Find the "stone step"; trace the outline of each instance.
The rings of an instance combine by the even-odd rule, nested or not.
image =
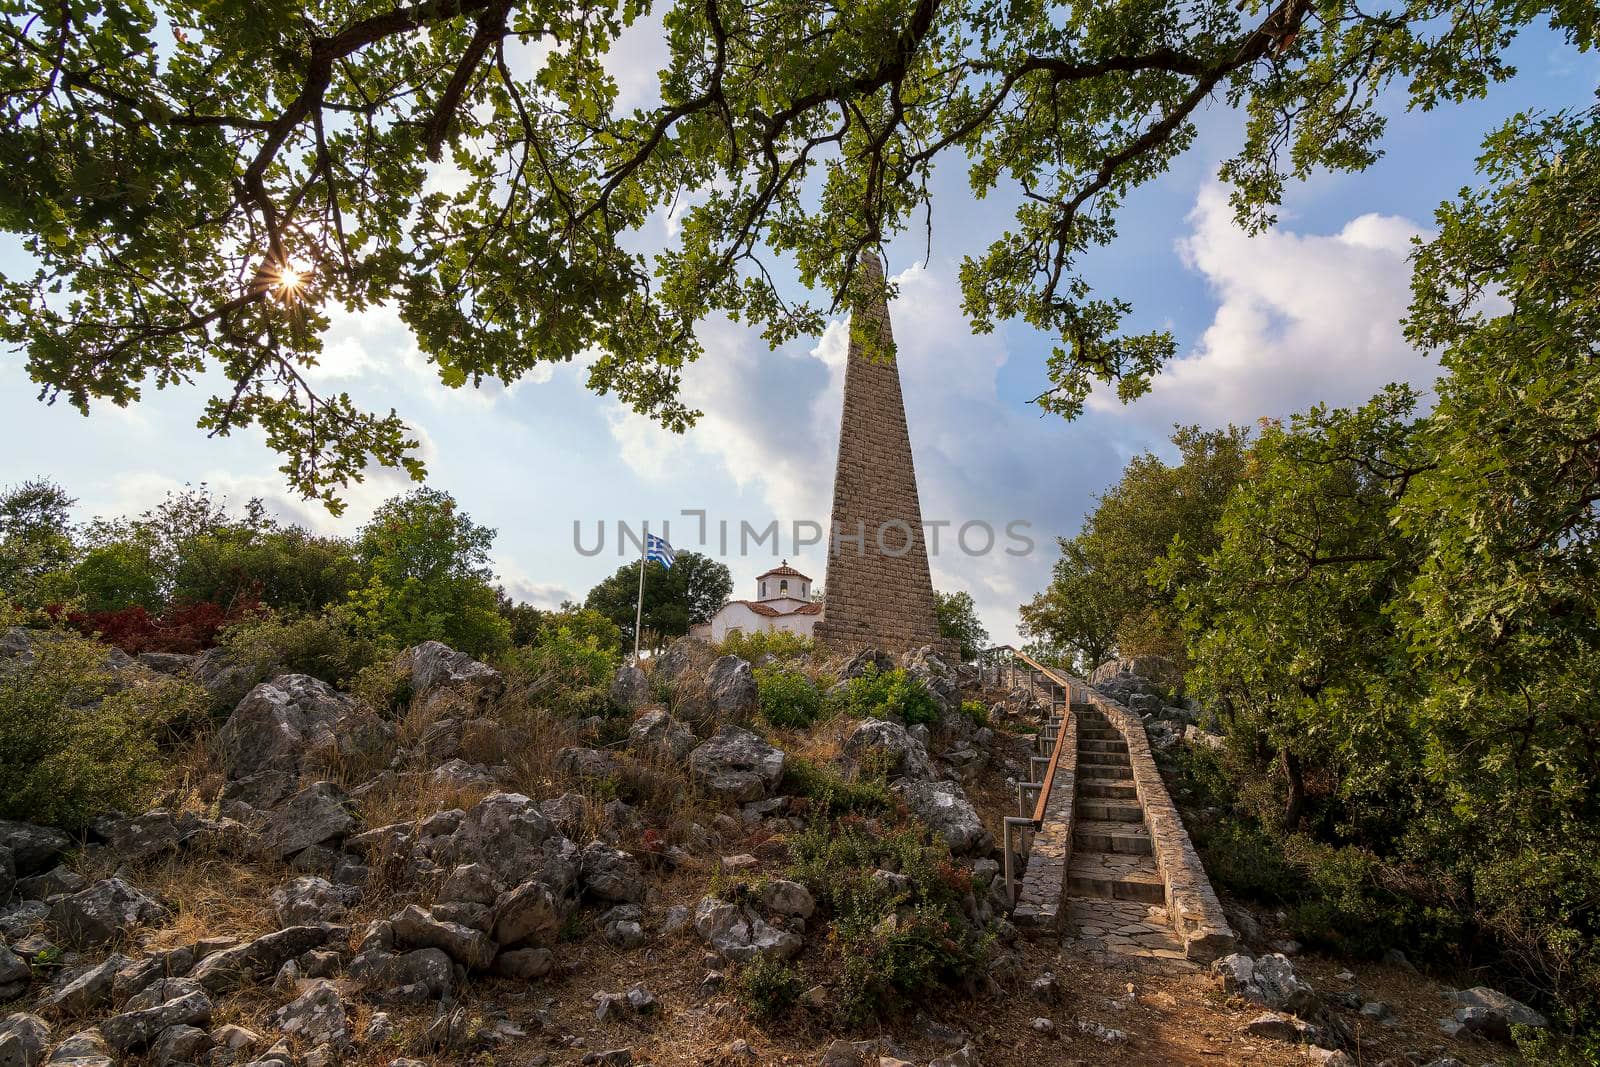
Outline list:
[[[1090,750],[1084,750],[1080,744],[1080,750],[1078,754],[1079,765],[1131,766],[1128,754],[1124,752],[1110,752]]]
[[[1122,822],[1143,822],[1144,814],[1142,808],[1136,803],[1130,804],[1111,799],[1095,799],[1080,794],[1076,804],[1076,812],[1079,819]]]
[[[1081,851],[1094,852],[1108,852],[1141,855],[1152,855],[1152,847],[1148,829],[1141,823],[1117,822],[1094,820],[1080,820],[1074,828],[1074,848]]]
[[[1078,735],[1080,739],[1108,741],[1123,741],[1122,735],[1114,729],[1109,727],[1100,728],[1079,724]]]
[[[1138,797],[1137,787],[1131,783],[1101,779],[1089,780],[1085,779],[1078,782],[1078,795],[1082,797],[1125,800],[1137,803]]]
[[[1069,892],[1097,898],[1143,902],[1149,904],[1164,904],[1165,889],[1151,856],[1098,851],[1075,851],[1068,866],[1067,888]]]
[[[1095,738],[1086,738],[1080,735],[1079,745],[1080,751],[1116,752],[1127,753],[1127,743],[1119,737],[1115,739]]]
[[[1120,766],[1088,763],[1080,763],[1078,769],[1079,776],[1085,778],[1095,778],[1130,781],[1133,779],[1131,766],[1126,763]]]

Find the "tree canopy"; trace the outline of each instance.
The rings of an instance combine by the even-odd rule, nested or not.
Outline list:
[[[309,376],[334,313],[393,305],[447,385],[514,380],[540,364],[585,358],[590,386],[680,430],[696,417],[677,394],[683,364],[700,356],[694,324],[717,312],[753,323],[774,343],[819,330],[828,304],[788,301],[775,278],[789,274],[839,303],[860,296],[850,264],[929,212],[931,173],[941,157],[965,161],[973,194],[1017,197],[1014,222],[960,268],[965,310],[978,330],[1018,318],[1055,338],[1038,403],[1070,416],[1098,379],[1135,398],[1176,347],[1167,332],[1125,335],[1126,299],[1094,291],[1079,268],[1087,251],[1114,239],[1119,204],[1193,143],[1197,111],[1214,99],[1246,113],[1244,140],[1220,169],[1244,221],[1265,226],[1286,182],[1321,168],[1360,169],[1377,158],[1384,126],[1378,99],[1393,85],[1418,109],[1476,96],[1511,73],[1503,53],[1521,27],[1546,20],[1576,48],[1594,45],[1597,9],[1580,1],[1451,3],[1403,0],[1369,11],[1342,0],[1158,0],[1057,4],[874,0],[842,6],[806,0],[693,0],[668,5],[471,0],[384,5],[338,0],[282,5],[2,0],[0,17],[0,155],[10,179],[0,194],[0,228],[19,235],[37,270],[5,277],[0,339],[23,347],[42,396],[79,406],[133,403],[145,390],[219,377],[229,383],[206,403],[199,425],[215,435],[260,426],[294,488],[339,507],[338,491],[372,461],[422,470],[403,420],[315,389]],[[624,108],[607,62],[627,26],[659,17],[668,50],[656,103]],[[638,231],[667,209],[681,222],[666,248],[646,249]]]
[[[653,561],[646,564],[643,606],[643,628],[646,634],[668,637],[685,635],[691,625],[708,621],[727,601],[732,589],[731,573],[726,565],[700,553],[685,550],[677,552],[675,561],[670,568]],[[639,564],[635,562],[624,565],[589,591],[584,605],[609,619],[618,627],[625,642],[631,646],[634,638],[639,592]]]
[[[975,603],[970,593],[963,591],[949,594],[934,590],[935,605],[941,636],[958,641],[961,657],[966,660],[974,660],[988,645],[990,636],[978,615]]]

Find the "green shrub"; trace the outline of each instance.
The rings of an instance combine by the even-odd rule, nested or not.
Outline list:
[[[822,712],[822,697],[813,683],[800,671],[788,668],[760,667],[755,672],[759,695],[759,705],[762,716],[774,727],[803,728],[815,722]]]
[[[977,971],[988,953],[990,937],[967,926],[961,914],[961,898],[971,886],[969,873],[951,863],[945,844],[914,822],[886,829],[849,816],[838,820],[820,819],[791,841],[793,860],[788,875],[811,889],[830,928],[830,939],[840,962],[839,1000],[842,1016],[854,1025],[896,1008],[934,986],[956,984]],[[871,876],[879,868],[897,871],[908,879],[910,888],[899,890]]]
[[[740,971],[735,981],[735,995],[750,1013],[760,1019],[770,1019],[786,1013],[795,1003],[804,987],[801,979],[788,964],[763,956],[758,956]]]
[[[0,673],[0,817],[74,828],[108,809],[140,810],[164,772],[157,740],[184,732],[204,714],[203,693],[190,683],[165,677],[120,678],[108,665],[106,646],[88,640],[51,634],[34,638],[31,663],[15,657]]]
[[[234,660],[263,680],[278,671],[310,675],[341,689],[349,687],[365,669],[392,661],[397,651],[358,633],[343,610],[335,608],[316,614],[290,614],[267,610],[225,629],[220,642]]]
[[[753,663],[759,662],[763,657],[770,656],[779,660],[790,660],[808,656],[814,651],[814,643],[811,638],[785,630],[749,632],[737,631],[730,633],[715,648],[720,655],[735,655]]]
[[[617,649],[604,643],[596,633],[579,631],[565,625],[542,628],[536,644],[514,649],[504,658],[514,688],[521,690],[534,704],[577,717],[609,712],[608,688],[621,660]]]
[[[892,808],[893,799],[883,775],[862,774],[854,780],[848,779],[835,770],[798,756],[790,755],[785,762],[782,790],[787,795],[808,798],[814,811],[824,816],[834,816],[852,813],[872,814]]]
[[[989,707],[981,701],[973,699],[963,701],[961,705],[962,712],[979,728],[984,728],[990,725]]]
[[[894,719],[909,725],[936,723],[939,714],[937,705],[922,683],[900,668],[881,672],[869,667],[866,672],[848,681],[837,701],[836,710],[845,715],[862,718]]]

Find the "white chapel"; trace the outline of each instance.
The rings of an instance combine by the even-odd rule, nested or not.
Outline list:
[[[756,598],[752,600],[730,600],[708,622],[692,626],[689,634],[717,643],[733,632],[749,633],[760,631],[789,631],[809,638],[822,615],[823,604],[812,599],[812,579],[784,562],[756,577]]]

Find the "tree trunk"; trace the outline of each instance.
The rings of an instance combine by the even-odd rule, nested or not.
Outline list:
[[[1285,747],[1280,750],[1280,762],[1286,778],[1287,786],[1287,796],[1283,819],[1283,828],[1287,831],[1293,831],[1298,827],[1301,817],[1304,804],[1304,785],[1301,765],[1298,757]]]

